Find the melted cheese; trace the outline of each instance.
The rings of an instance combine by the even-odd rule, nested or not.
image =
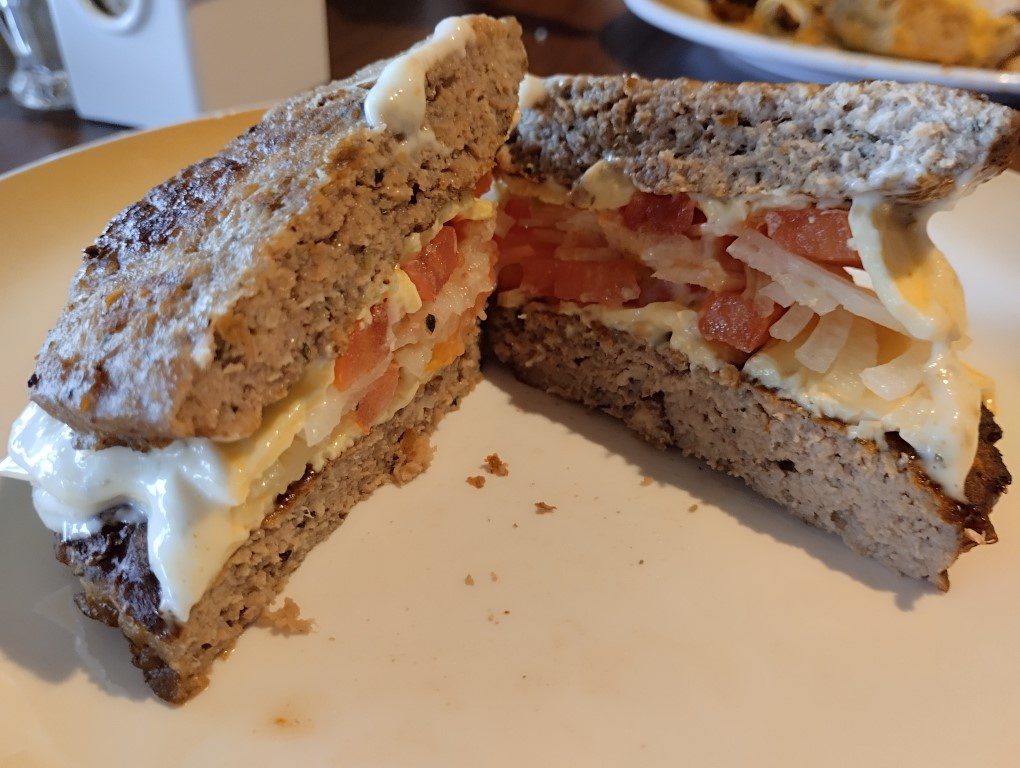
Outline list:
[[[575,191],[580,192],[583,199],[582,206],[596,210],[600,210],[621,208],[629,203],[636,190],[634,185],[621,169],[608,160],[600,160],[586,170],[577,182]]]
[[[548,94],[544,80],[526,73],[519,87],[518,96],[519,108],[522,110],[531,109],[539,105],[546,100]]]
[[[464,54],[466,46],[474,39],[474,32],[467,19],[452,17],[438,23],[432,36],[407,52],[391,60],[383,69],[365,99],[364,108],[367,121],[371,127],[388,130],[402,139],[406,146],[412,148],[436,140],[424,122],[426,109],[426,76],[428,69],[448,55]]]

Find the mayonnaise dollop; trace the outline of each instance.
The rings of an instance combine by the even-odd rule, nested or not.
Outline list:
[[[425,122],[426,100],[426,76],[428,69],[450,54],[464,54],[466,46],[474,39],[474,32],[466,18],[450,17],[439,22],[431,36],[400,56],[394,58],[385,66],[367,95],[364,104],[365,115],[370,127],[384,129],[400,136],[407,146],[411,148],[434,141],[434,136]]]

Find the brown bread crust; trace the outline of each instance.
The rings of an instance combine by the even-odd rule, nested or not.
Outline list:
[[[648,80],[634,76],[557,75],[544,80],[546,95],[522,111],[522,118],[498,158],[502,171],[539,180],[550,179],[570,188],[595,161],[610,160],[642,190],[659,194],[699,193],[719,198],[775,193],[804,195],[828,201],[840,201],[864,192],[879,192],[887,197],[919,203],[946,197],[962,184],[974,184],[1004,171],[1020,141],[1020,113],[972,93],[929,84],[900,84],[880,81],[830,84],[706,83],[687,79]]]
[[[376,302],[403,251],[405,237],[432,227],[442,207],[464,195],[487,170],[511,127],[525,58],[517,21],[469,16],[474,35],[464,54],[449,54],[428,70],[426,124],[439,142],[409,152],[396,134],[368,127],[363,114],[364,99],[385,61],[352,76],[300,95],[270,110],[259,124],[227,145],[219,154],[188,167],[115,217],[86,253],[63,314],[44,343],[30,382],[31,398],[58,419],[91,436],[93,444],[123,444],[141,448],[195,435],[227,440],[249,435],[258,427],[264,407],[284,397],[312,360],[333,358],[343,351],[351,326],[364,307]]]
[[[969,505],[950,499],[928,478],[912,449],[892,433],[889,448],[849,437],[842,422],[813,416],[796,404],[759,385],[742,379],[736,369],[728,366],[716,374],[690,363],[682,353],[663,347],[652,348],[639,338],[531,303],[522,310],[493,307],[486,328],[486,346],[523,381],[551,393],[609,413],[659,447],[672,446],[746,482],[755,491],[775,501],[806,522],[839,535],[851,549],[890,565],[905,575],[928,580],[947,590],[947,570],[959,555],[982,541],[990,543],[997,539],[989,514],[1011,479],[995,443],[1002,435],[988,410],[983,411],[979,449],[966,485]]]
[[[56,544],[56,554],[80,579],[85,590],[76,596],[76,604],[89,617],[120,628],[130,643],[134,664],[143,670],[146,681],[158,696],[172,703],[183,703],[206,687],[212,663],[273,601],[309,551],[342,523],[352,506],[385,482],[407,483],[426,468],[432,455],[427,438],[444,415],[454,409],[480,378],[477,342],[471,343],[470,352],[446,368],[421,389],[416,398],[389,421],[374,428],[334,462],[292,484],[263,523],[231,557],[183,626],[159,614],[160,588],[148,565],[145,525],[115,524],[88,538]]]

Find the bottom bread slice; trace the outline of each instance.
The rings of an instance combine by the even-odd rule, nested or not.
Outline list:
[[[852,550],[885,563],[906,575],[931,581],[948,590],[947,570],[960,554],[978,544],[997,540],[988,513],[1011,479],[994,444],[1002,432],[985,409],[977,456],[966,483],[969,505],[952,500],[930,481],[910,447],[895,434],[888,435],[888,448],[881,448],[873,441],[850,438],[842,422],[814,417],[798,405],[740,377],[732,366],[715,373],[690,364],[686,356],[665,346],[654,348],[635,336],[548,309],[537,303],[521,309],[493,308],[486,329],[486,346],[526,383],[617,417],[647,440],[660,447],[672,446],[742,480],[758,493],[781,504],[804,521],[839,535]]]
[[[341,524],[351,507],[385,482],[405,483],[426,469],[432,455],[428,437],[441,419],[480,379],[477,343],[469,345],[470,351],[427,383],[412,401],[387,422],[376,426],[342,455],[318,472],[310,472],[289,487],[258,530],[234,553],[182,626],[159,613],[160,588],[148,565],[145,524],[115,524],[88,538],[57,543],[57,557],[79,576],[85,590],[76,596],[77,605],[87,616],[120,628],[130,643],[134,664],[142,669],[146,680],[158,697],[180,704],[206,687],[210,666],[275,598],[308,552]]]

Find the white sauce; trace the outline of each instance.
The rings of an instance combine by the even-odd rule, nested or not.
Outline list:
[[[518,99],[520,110],[530,109],[539,105],[546,100],[548,94],[544,80],[529,73],[525,75],[519,86]]]
[[[623,171],[610,160],[600,160],[586,170],[584,174],[578,179],[575,190],[580,192],[583,199],[577,201],[584,207],[596,210],[616,209],[627,205],[637,189]]]
[[[430,38],[420,43],[406,53],[391,60],[384,68],[366,97],[364,104],[366,119],[371,127],[390,131],[400,137],[412,149],[435,140],[432,131],[424,124],[426,108],[426,72],[443,58],[451,55],[464,54],[466,46],[474,39],[474,32],[467,19],[452,17],[440,21]]]
[[[317,470],[343,453],[363,434],[350,411],[358,395],[353,389],[340,393],[333,387],[334,365],[330,360],[312,366],[285,399],[267,408],[257,433],[240,441],[218,442],[203,438],[184,439],[144,452],[118,446],[100,450],[77,450],[74,430],[31,403],[13,425],[8,448],[10,457],[0,463],[0,475],[31,482],[36,509],[45,526],[67,539],[80,538],[99,531],[105,522],[147,522],[147,548],[150,567],[161,587],[160,610],[183,622],[230,556],[273,509],[277,496],[311,467]],[[491,287],[487,270],[481,269],[479,259],[488,262],[488,252],[471,255],[448,284],[456,296],[446,296],[451,312],[471,305],[479,292]],[[387,300],[390,310],[411,313],[420,310],[422,301],[409,277],[398,267],[388,285]],[[402,370],[393,399],[376,423],[384,422],[409,403],[432,372]],[[433,236],[443,222],[457,216],[481,220],[492,214],[492,204],[478,204],[471,198],[446,207]],[[379,370],[362,377],[368,386],[386,369],[388,359]]]

